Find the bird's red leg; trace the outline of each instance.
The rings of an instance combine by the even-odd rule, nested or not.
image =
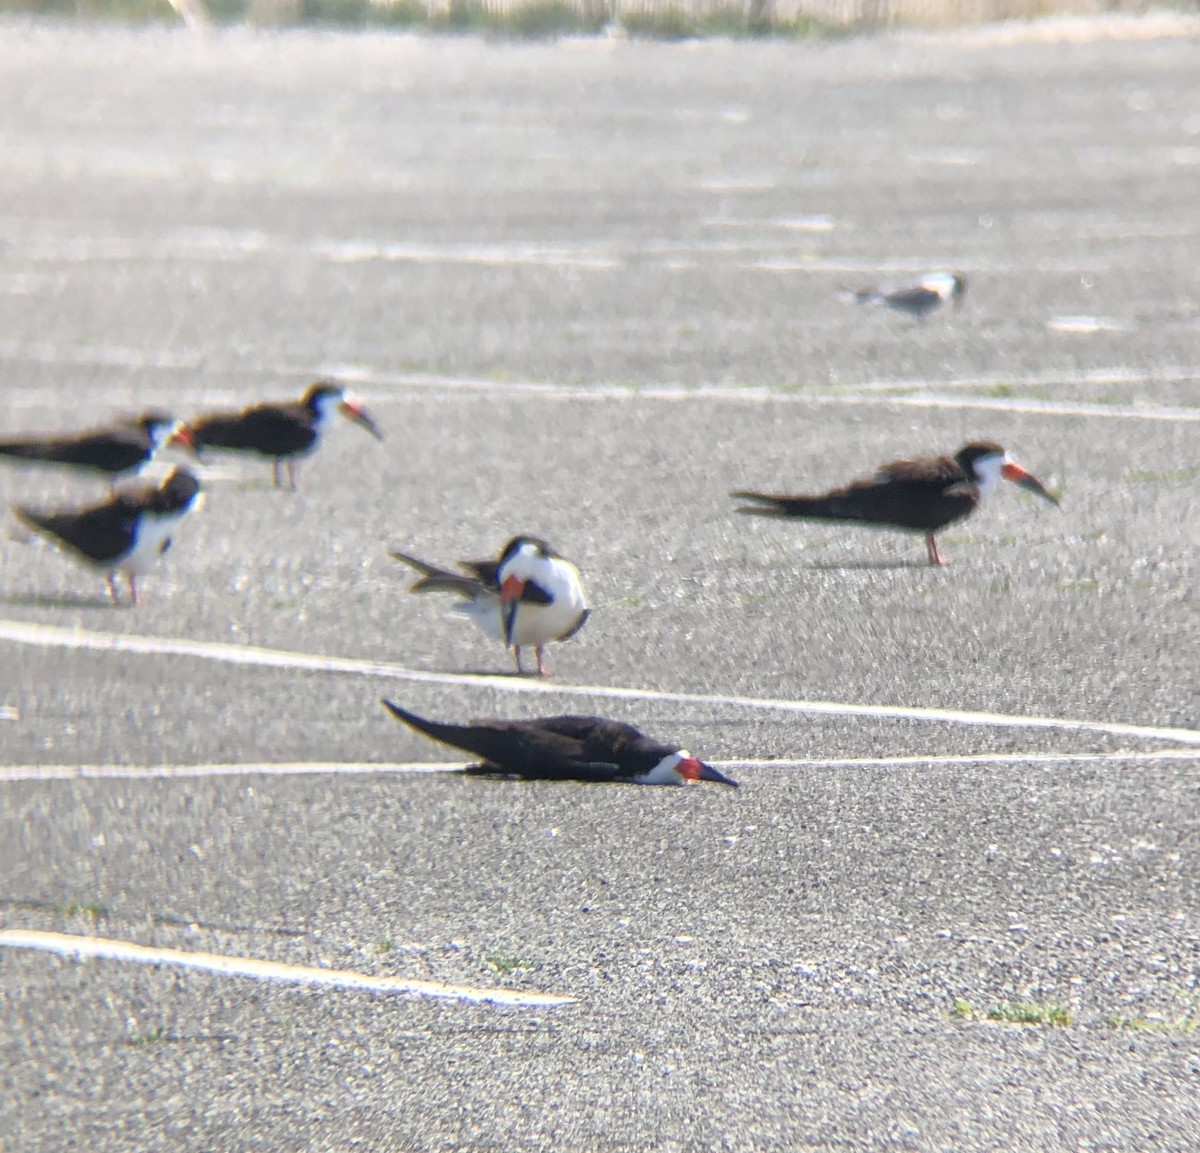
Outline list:
[[[947,563],[941,555],[937,545],[935,534],[929,532],[926,536],[927,548],[930,563],[934,565],[944,565]]]
[[[523,675],[523,668],[521,658],[521,646],[517,645],[513,645],[513,650],[515,658],[517,671],[518,675]]]
[[[543,661],[544,650],[542,645],[536,646],[537,668],[538,677],[545,677],[550,675],[548,671],[545,667]]]
[[[139,602],[139,598],[137,588],[136,577],[132,572],[128,574],[128,581],[130,589],[132,605],[137,606]]]
[[[273,460],[273,487],[280,488],[280,470],[279,472],[280,461],[278,457]]]
[[[107,573],[106,579],[109,595],[114,604],[119,602],[118,593],[113,573]]]

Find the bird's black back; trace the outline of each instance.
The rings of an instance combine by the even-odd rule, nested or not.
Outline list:
[[[153,446],[150,435],[137,423],[124,423],[72,436],[56,436],[17,438],[0,442],[0,455],[29,460],[73,466],[111,475],[132,470],[146,461]]]
[[[299,403],[257,405],[237,412],[217,413],[200,418],[188,425],[199,448],[216,448],[237,451],[249,451],[272,457],[284,457],[307,450],[314,444],[317,434],[307,407]]]
[[[138,505],[125,494],[118,494],[101,504],[76,511],[64,511],[45,513],[19,507],[14,510],[18,518],[28,526],[47,533],[85,558],[96,563],[104,563],[119,560],[135,543]]]
[[[461,725],[430,721],[385,700],[384,704],[397,718],[427,736],[482,758],[481,771],[508,773],[528,777],[609,780],[635,776],[648,771],[675,750],[650,739],[630,724],[592,716],[564,715],[525,721],[479,720]]]

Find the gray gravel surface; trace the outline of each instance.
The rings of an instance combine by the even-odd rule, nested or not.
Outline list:
[[[181,530],[135,611],[106,604],[102,579],[11,526],[0,543],[0,930],[44,930],[360,973],[573,996],[568,1006],[519,1008],[289,985],[0,947],[0,1144],[5,1149],[1194,1150],[1200,1142],[1200,607],[1199,86],[1194,39],[996,44],[955,35],[790,44],[507,43],[311,33],[152,31],[0,21],[0,432],[77,426],[155,403],[189,414],[297,392],[319,372],[351,380],[387,431],[382,446],[344,425],[302,469],[299,494],[271,490],[267,464],[223,458],[206,465],[207,506]],[[592,711],[623,717],[723,764],[744,787],[675,790],[478,780],[396,766],[453,759],[378,708],[383,694],[438,718]],[[1010,488],[942,538],[947,568],[928,568],[919,537],[732,517],[731,488],[815,489],[978,436],[997,438],[1064,498],[1060,511]],[[434,598],[413,597],[389,546],[441,563],[494,553],[514,531],[541,532],[582,567],[595,610],[580,636],[550,650],[551,683],[516,680],[506,654]],[[962,309],[917,323],[840,300],[837,289],[937,268],[964,270],[972,284]],[[58,472],[2,466],[0,501],[51,504],[96,498],[102,487]],[[1020,1004],[1043,1024],[1003,1021]]]

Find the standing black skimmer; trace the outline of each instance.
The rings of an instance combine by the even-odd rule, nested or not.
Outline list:
[[[918,318],[923,318],[949,301],[959,305],[966,290],[966,278],[959,273],[935,272],[926,275],[914,282],[863,289],[853,292],[853,298],[860,303],[882,303],[893,309]]]
[[[968,516],[996,487],[1003,477],[1057,505],[1059,501],[1041,482],[1010,458],[1002,446],[989,440],[966,443],[955,455],[890,462],[882,466],[873,477],[861,479],[821,495],[772,495],[750,491],[738,491],[730,494],[738,499],[760,503],[737,508],[737,512],[768,517],[861,522],[925,532],[929,561],[937,566],[945,563],[938,549],[935,534],[949,524]]]
[[[104,503],[73,511],[65,510],[48,513],[17,507],[14,514],[27,526],[48,535],[87,562],[105,571],[110,595],[115,603],[118,599],[115,574],[122,571],[127,575],[132,603],[138,604],[137,577],[150,571],[159,555],[169,547],[172,533],[180,523],[200,502],[200,485],[195,475],[184,468],[176,468],[158,485],[140,485],[118,490]]]
[[[322,433],[337,412],[364,428],[379,440],[383,438],[378,426],[359,400],[333,381],[318,381],[310,386],[298,401],[260,404],[234,412],[219,412],[200,417],[188,424],[198,450],[208,448],[256,453],[273,459],[273,484],[280,486],[280,463],[285,465],[290,489],[295,489],[295,462],[317,449]]]
[[[711,781],[737,788],[737,783],[691,755],[687,750],[651,739],[630,724],[597,717],[565,715],[525,721],[476,720],[462,726],[426,720],[385,699],[381,703],[400,720],[430,738],[479,756],[481,763],[467,767],[466,772],[509,775],[532,779],[569,779],[596,782],[621,782],[648,785],[682,785],[690,781]]]
[[[548,675],[544,665],[544,644],[568,639],[581,628],[590,614],[578,569],[540,538],[522,535],[508,541],[497,560],[460,562],[463,574],[444,570],[396,550],[389,554],[420,572],[423,576],[409,588],[413,592],[449,591],[466,598],[458,607],[494,639],[501,640],[514,650],[518,674],[522,674],[521,647],[535,645],[538,676]]]
[[[61,464],[104,474],[113,483],[123,476],[137,472],[152,459],[159,449],[168,445],[179,444],[195,452],[192,436],[181,422],[161,411],[149,410],[137,417],[72,435],[53,434],[24,436],[0,441],[0,456],[36,462]]]

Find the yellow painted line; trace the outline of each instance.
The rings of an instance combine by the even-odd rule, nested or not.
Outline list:
[[[711,705],[809,715],[846,716],[1000,728],[1033,729],[1109,735],[1183,745],[1200,745],[1200,730],[1063,718],[1015,715],[929,707],[863,704],[827,701],[677,692],[599,685],[573,685],[496,675],[434,673],[381,662],[224,643],[63,628],[13,620],[0,620],[0,642],[98,652],[187,657],[240,666],[323,672],[428,684],[486,688],[492,691],[543,696],[638,701],[677,704]]]
[[[574,1003],[575,998],[549,994],[446,984],[432,981],[369,976],[351,971],[292,965],[244,957],[152,947],[116,940],[28,930],[0,931],[0,947],[47,952],[79,960],[100,959],[148,965],[166,965],[226,976],[388,994],[405,994],[422,997],[521,1007],[550,1007]]]

